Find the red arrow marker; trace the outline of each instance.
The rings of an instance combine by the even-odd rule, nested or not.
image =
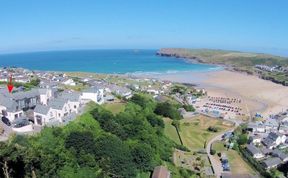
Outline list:
[[[9,80],[9,84],[8,82],[7,86],[9,93],[11,93],[14,87],[12,81],[12,75],[11,75]]]

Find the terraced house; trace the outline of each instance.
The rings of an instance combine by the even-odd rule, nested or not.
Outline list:
[[[39,103],[47,103],[48,101],[52,96],[52,92],[48,89],[33,89],[29,91],[20,92],[12,93],[14,94],[8,93],[7,89],[1,89],[0,92],[0,116],[8,118],[11,122],[18,118],[22,116],[24,112],[30,109],[32,109]]]

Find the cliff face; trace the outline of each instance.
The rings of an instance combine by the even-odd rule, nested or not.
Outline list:
[[[183,58],[187,59],[191,59],[191,60],[203,63],[205,62],[199,58],[200,57],[192,54],[190,54],[184,49],[167,48],[163,48],[161,49],[160,50],[156,52],[156,55],[168,57]]]

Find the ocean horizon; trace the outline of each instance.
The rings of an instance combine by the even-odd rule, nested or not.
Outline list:
[[[53,51],[32,52],[9,54],[0,54],[0,67],[17,67],[26,68],[32,70],[74,72],[89,72],[109,74],[161,74],[166,73],[189,72],[208,72],[222,69],[222,67],[215,65],[192,63],[184,59],[156,56],[156,50],[130,50],[126,49],[120,50],[111,49],[104,50],[87,50]]]

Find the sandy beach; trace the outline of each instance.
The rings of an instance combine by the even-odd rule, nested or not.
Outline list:
[[[165,74],[154,76],[155,77],[164,80],[168,80],[176,82],[195,84],[200,88],[204,88],[207,90],[209,95],[215,96],[232,97],[237,97],[242,99],[245,109],[252,115],[259,111],[263,116],[268,116],[271,114],[275,114],[284,110],[288,109],[288,87],[276,84],[269,81],[263,80],[255,76],[248,75],[241,73],[234,72],[223,70],[225,71],[201,72],[187,72],[171,74]]]

